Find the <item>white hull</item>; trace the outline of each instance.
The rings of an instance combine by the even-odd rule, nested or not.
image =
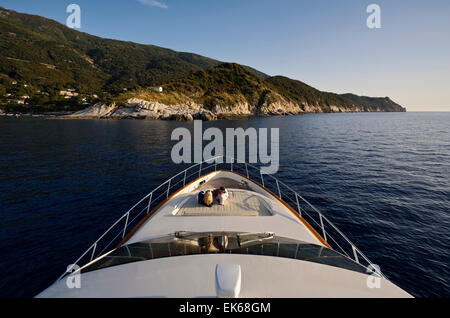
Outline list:
[[[383,276],[364,271],[365,267],[359,263],[363,255],[354,247],[355,259],[351,259],[339,251],[334,251],[325,239],[328,239],[321,217],[324,238],[293,208],[278,196],[258,183],[241,174],[230,171],[214,171],[196,179],[169,196],[150,212],[124,237],[118,248],[98,257],[82,267],[80,276],[81,288],[67,288],[67,281],[74,277],[64,277],[41,293],[38,297],[220,297],[227,288],[233,289],[232,295],[245,298],[274,297],[412,297],[392,283]],[[251,245],[254,251],[243,248],[211,253],[187,252],[191,247],[173,234],[181,231],[185,233],[209,233],[232,240],[236,237],[241,238],[242,233],[265,233],[266,237]],[[203,207],[196,202],[197,193],[201,190],[212,188],[225,182],[231,195],[225,206]],[[154,254],[154,247],[161,249],[162,243],[167,238],[169,253],[163,256]],[[277,249],[269,257],[265,249],[269,247]],[[138,259],[132,250],[137,246],[141,249]],[[290,248],[296,251],[291,255],[285,253]],[[142,254],[143,246],[152,252]],[[224,274],[217,271],[225,263],[223,268]],[[310,257],[306,253],[318,253]],[[223,288],[228,283],[233,286]],[[177,252],[169,250],[177,248]]]

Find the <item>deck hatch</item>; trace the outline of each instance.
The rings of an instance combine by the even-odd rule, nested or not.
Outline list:
[[[216,289],[218,297],[227,298],[238,298],[241,288],[241,269],[240,265],[236,264],[217,264],[215,273],[216,275]]]

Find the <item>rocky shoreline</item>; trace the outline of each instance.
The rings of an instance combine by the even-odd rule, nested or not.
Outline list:
[[[135,98],[128,100],[125,104],[120,106],[114,103],[110,105],[100,104],[96,104],[85,109],[69,115],[60,116],[60,118],[71,119],[132,119],[155,120],[191,121],[196,119],[207,121],[222,119],[256,116],[281,116],[296,115],[310,113],[323,113],[322,107],[305,105],[302,107],[291,103],[287,103],[283,105],[279,103],[272,103],[258,107],[253,107],[245,103],[229,107],[217,105],[210,109],[205,108],[204,106],[199,104],[189,103],[182,105],[167,105],[156,102],[151,102]],[[329,111],[333,113],[356,112],[365,112],[362,108],[356,107],[352,109],[346,109],[341,107],[331,106]],[[383,112],[381,108],[375,111]]]
[[[7,112],[1,109],[0,110],[0,116],[5,117],[60,117],[58,118],[68,116],[73,114],[73,112]]]
[[[191,121],[195,119],[210,120],[215,120],[219,118],[212,112],[205,109],[200,105],[191,104],[187,105],[179,105],[169,106],[156,102],[150,102],[134,98],[127,101],[127,103],[123,106],[119,106],[114,103],[110,105],[100,104],[96,104],[85,109],[63,117],[69,119],[135,119],[160,120]]]

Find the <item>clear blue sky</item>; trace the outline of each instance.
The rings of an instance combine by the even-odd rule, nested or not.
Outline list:
[[[192,52],[217,59],[249,65],[270,75],[282,75],[303,81],[321,90],[343,93],[350,92],[362,95],[390,97],[410,110],[437,111],[450,111],[450,0],[405,0],[399,1],[363,0],[309,0],[134,0],[0,0],[0,5],[21,12],[37,14],[65,23],[67,17],[66,6],[72,3],[80,4],[82,11],[82,31],[103,37],[156,45],[182,51]],[[366,25],[366,7],[373,2],[381,6],[382,29],[369,29]]]

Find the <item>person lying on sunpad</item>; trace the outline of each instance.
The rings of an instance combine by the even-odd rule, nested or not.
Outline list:
[[[213,205],[213,195],[211,191],[210,190],[206,191],[207,192],[201,191],[198,195],[198,203],[210,207]]]
[[[214,190],[213,195],[215,200],[218,204],[223,206],[224,205],[226,200],[228,199],[229,195],[228,191],[223,187],[219,187],[221,188]]]

